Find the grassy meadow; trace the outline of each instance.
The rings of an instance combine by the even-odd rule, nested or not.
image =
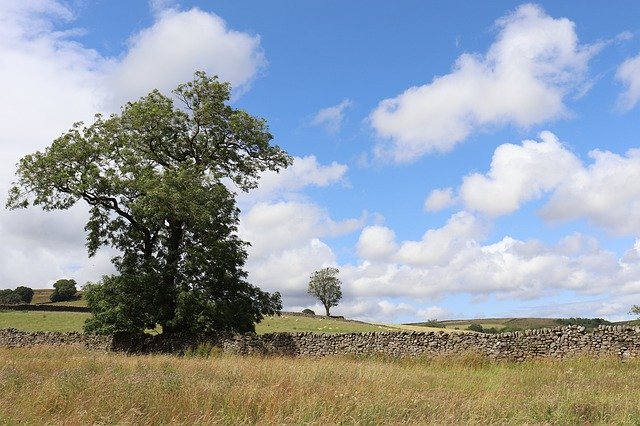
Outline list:
[[[66,312],[38,311],[14,311],[8,310],[4,311],[0,310],[0,328],[14,328],[23,331],[53,331],[64,332],[81,331],[85,320],[91,315],[88,313]]]
[[[616,359],[573,359],[561,361],[541,361],[522,363],[492,363],[473,355],[448,358],[398,360],[394,359],[334,357],[330,358],[244,357],[214,353],[211,357],[134,356],[89,352],[75,348],[0,349],[0,424],[7,424],[221,424],[616,424],[640,424],[640,360],[623,362]]]
[[[409,327],[381,325],[335,319],[318,316],[313,317],[284,314],[280,316],[267,317],[260,323],[256,325],[256,333],[261,334],[276,332],[306,332],[329,333],[365,332],[384,331],[397,331],[403,329],[413,329]],[[14,328],[24,331],[58,331],[62,332],[81,331],[85,320],[89,317],[90,313],[27,311],[0,311],[0,328]],[[419,329],[430,330],[426,328],[414,328]]]

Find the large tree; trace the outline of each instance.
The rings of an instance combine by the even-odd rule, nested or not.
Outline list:
[[[318,299],[324,305],[326,312],[326,316],[330,316],[330,308],[337,305],[342,296],[341,287],[341,282],[338,277],[339,269],[332,267],[326,267],[316,271],[311,275],[308,287],[308,293]]]
[[[86,286],[85,295],[94,314],[85,326],[86,331],[111,332],[120,330],[139,331],[161,325],[164,332],[190,331],[199,332],[216,330],[251,331],[264,315],[272,314],[281,309],[280,295],[266,293],[247,282],[243,268],[247,254],[246,245],[236,234],[239,214],[235,201],[235,193],[227,189],[233,185],[243,191],[256,187],[260,173],[266,170],[277,171],[291,164],[291,158],[280,148],[270,144],[272,138],[265,121],[228,105],[230,86],[198,71],[193,81],[178,86],[173,92],[173,99],[155,90],[139,100],[125,105],[120,113],[105,117],[97,114],[92,125],[77,123],[44,151],[25,156],[18,164],[17,179],[10,191],[7,207],[14,208],[36,205],[46,210],[68,209],[82,199],[90,206],[89,219],[86,224],[88,253],[91,257],[104,245],[115,247],[121,254],[112,260],[119,274],[105,277],[99,283]]]

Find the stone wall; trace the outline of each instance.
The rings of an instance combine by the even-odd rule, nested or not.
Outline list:
[[[90,312],[89,308],[85,306],[74,306],[54,305],[47,303],[41,304],[22,304],[12,305],[0,304],[0,311],[4,310],[25,311],[40,311],[63,312]]]
[[[640,329],[620,326],[601,326],[591,333],[579,326],[496,334],[425,332],[390,332],[327,334],[305,333],[272,333],[259,336],[252,333],[241,335],[148,335],[142,336],[125,333],[120,333],[113,336],[94,336],[77,333],[26,333],[11,329],[0,330],[0,346],[27,346],[39,344],[59,345],[66,344],[80,345],[90,349],[109,350],[131,353],[182,353],[190,347],[203,343],[218,347],[227,353],[246,354],[304,356],[359,355],[386,355],[396,357],[450,355],[475,352],[496,360],[522,361],[537,358],[561,358],[574,355],[611,356],[622,358],[640,357]]]
[[[67,333],[51,332],[26,332],[13,329],[0,329],[0,347],[27,347],[39,345],[58,346],[78,346],[93,350],[109,351],[112,350],[112,336],[91,335],[74,332]]]

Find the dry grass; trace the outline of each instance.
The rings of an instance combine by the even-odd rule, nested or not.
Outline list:
[[[640,361],[574,359],[560,362],[543,361],[520,364],[494,364],[473,355],[455,358],[400,360],[369,358],[269,358],[217,355],[206,359],[93,353],[71,348],[36,348],[32,349],[0,349],[0,424],[61,424],[413,424],[638,424],[640,420]]]

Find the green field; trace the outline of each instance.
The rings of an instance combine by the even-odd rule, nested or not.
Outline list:
[[[129,356],[112,353],[89,352],[76,348],[0,348],[0,424],[291,424],[331,425],[336,424],[550,424],[568,425],[605,424],[640,425],[640,360],[590,359],[549,360],[521,363],[494,363],[470,354],[453,358],[407,359],[336,357],[324,358],[261,357],[215,354],[209,358],[162,356]]]
[[[4,311],[0,311],[0,328],[14,328],[24,331],[57,331],[62,332],[81,331],[85,320],[91,315],[87,313],[65,312],[22,311],[13,311],[8,310]]]
[[[31,304],[43,304],[65,306],[87,306],[86,301],[82,298],[82,294],[80,291],[78,295],[79,298],[76,300],[61,302],[56,302],[54,303],[50,302],[50,297],[53,292],[53,289],[34,289],[34,295]]]
[[[348,321],[317,316],[303,316],[282,314],[281,316],[267,317],[256,326],[256,333],[261,334],[276,332],[306,332],[329,333],[365,332],[402,330],[403,326],[391,326],[371,324],[354,321]],[[81,331],[85,320],[91,315],[87,313],[63,312],[19,311],[0,311],[0,328],[14,328],[25,331],[58,331],[62,332],[75,331]],[[413,327],[406,327],[406,329],[424,329]]]

